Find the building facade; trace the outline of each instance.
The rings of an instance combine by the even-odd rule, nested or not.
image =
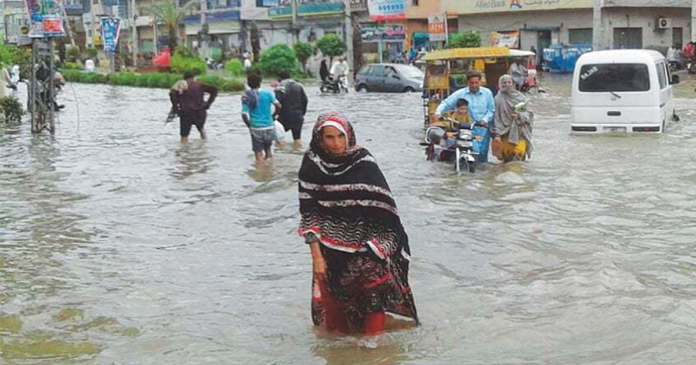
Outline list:
[[[593,29],[594,0],[565,0],[543,1],[515,0],[474,0],[470,1],[450,0],[441,0],[441,11],[457,12],[458,16],[458,31],[474,30],[481,34],[484,44],[489,45],[502,35],[511,38],[517,37],[516,46],[522,49],[542,49],[551,44],[592,44],[594,32],[598,32],[600,49],[645,48],[665,49],[674,44],[683,45],[690,40],[691,0],[604,0],[602,10],[601,27]]]

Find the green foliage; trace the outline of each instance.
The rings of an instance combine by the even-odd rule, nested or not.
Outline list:
[[[244,82],[243,82],[238,79],[227,79],[223,81],[221,89],[222,91],[231,92],[245,91],[245,86]]]
[[[238,77],[243,75],[244,74],[244,70],[243,65],[241,61],[237,59],[233,59],[226,63],[224,68],[227,73],[233,76],[234,76]]]
[[[79,63],[71,62],[65,62],[62,66],[63,69],[74,70],[82,70],[83,68]]]
[[[465,31],[467,32],[456,33],[449,36],[448,48],[473,48],[481,46],[481,37],[479,33],[475,31]]]
[[[67,81],[72,82],[82,82],[82,77],[83,73],[77,70],[73,70],[61,69],[60,71],[63,76]]]
[[[298,42],[293,45],[293,49],[295,52],[298,60],[302,66],[304,70],[307,60],[316,53],[316,48],[311,44],[303,42]]]
[[[329,57],[331,62],[333,61],[333,58],[341,55],[345,53],[347,49],[346,45],[341,38],[334,34],[327,34],[318,40],[316,44],[317,48],[321,51],[323,55]]]
[[[5,67],[10,70],[13,65],[20,65],[20,70],[21,78],[25,79],[29,78],[32,60],[31,61],[32,56],[31,51],[17,47],[13,45],[4,44],[0,43],[0,67]]]
[[[99,73],[84,73],[82,77],[82,82],[87,83],[95,84],[106,83],[108,78],[104,75]]]
[[[85,53],[86,57],[95,60],[98,54],[98,50],[96,48],[90,47],[85,49]]]
[[[246,69],[245,70],[246,75],[254,74],[260,74],[264,73],[262,71],[259,63],[253,63],[252,66]]]
[[[61,69],[61,72],[68,82],[92,83],[106,83],[119,86],[129,86],[153,88],[168,89],[172,87],[176,82],[183,79],[182,75],[166,73],[159,73],[137,74],[132,72],[116,73],[107,75],[103,75],[98,73],[88,73],[75,70]],[[245,88],[244,83],[238,79],[227,79],[217,76],[199,76],[199,82],[217,87],[222,91],[243,91]]]
[[[123,73],[116,73],[109,76],[109,84],[115,85],[126,86],[131,86],[135,85],[138,75],[132,72],[127,72]]]
[[[174,53],[173,55],[176,56],[184,58],[198,58],[188,47],[179,45],[175,48]]]
[[[201,76],[197,78],[197,81],[203,84],[219,88],[221,86],[223,79],[217,76]]]
[[[297,69],[297,65],[296,54],[291,48],[284,44],[279,44],[274,46],[263,52],[260,58],[260,62],[259,62],[261,71],[266,75],[274,75],[276,76],[282,71],[292,72]]]
[[[79,47],[75,46],[70,46],[66,51],[66,57],[67,61],[72,62],[77,62],[80,56],[80,51]]]
[[[190,1],[182,6],[177,6],[177,2],[174,0],[166,0],[142,8],[143,12],[149,15],[153,15],[158,23],[164,23],[168,30],[168,45],[171,50],[178,48],[178,29],[184,18],[190,10],[200,5],[198,1]]]
[[[184,58],[176,55],[171,58],[171,68],[172,72],[179,74],[183,74],[187,72],[191,72],[195,75],[205,75],[207,71],[207,66],[204,61],[196,58]]]
[[[21,122],[22,117],[25,113],[25,112],[20,101],[13,97],[4,97],[0,99],[0,110],[4,116],[6,122]]]

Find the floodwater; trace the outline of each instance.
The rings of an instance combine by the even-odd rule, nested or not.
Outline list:
[[[56,135],[31,136],[28,124],[0,127],[0,364],[691,364],[696,356],[696,169],[693,143],[696,133],[693,84],[683,84],[677,102],[681,119],[660,136],[578,137],[569,135],[569,77],[547,77],[544,81],[550,93],[536,96],[530,108],[537,112],[534,156],[528,162],[486,166],[472,175],[455,176],[450,165],[426,162],[420,145],[422,110],[419,94],[359,94],[322,96],[310,86],[310,122],[322,111],[340,110],[354,122],[358,140],[376,156],[395,194],[415,254],[410,278],[423,326],[392,332],[366,347],[356,338],[333,338],[313,329],[309,312],[311,261],[307,246],[295,235],[299,219],[296,185],[301,153],[282,149],[270,166],[255,168],[248,133],[240,119],[240,96],[221,96],[209,112],[209,142],[200,144],[194,131],[190,146],[180,146],[176,124],[163,125],[168,109],[167,91],[72,83],[59,97],[68,107],[61,113]],[[304,125],[306,138],[313,123]]]

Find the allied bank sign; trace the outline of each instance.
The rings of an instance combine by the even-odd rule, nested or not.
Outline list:
[[[457,0],[441,0],[443,7],[460,13],[461,14],[500,12],[529,11],[565,9],[577,9],[592,8],[595,0],[469,0],[465,1]]]

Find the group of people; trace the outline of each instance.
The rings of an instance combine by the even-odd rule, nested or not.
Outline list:
[[[384,176],[371,155],[366,149],[358,145],[354,129],[348,119],[337,113],[325,113],[320,116],[313,129],[311,142],[305,154],[299,173],[299,191],[301,218],[299,233],[309,246],[313,264],[312,317],[315,324],[332,332],[377,335],[384,331],[387,311],[410,319],[414,325],[418,320],[415,304],[408,281],[410,252],[407,235],[401,223],[395,201]],[[252,72],[247,79],[249,89],[242,98],[242,118],[249,129],[256,161],[259,162],[272,157],[271,148],[275,139],[274,120],[276,115],[286,130],[291,130],[297,147],[301,146],[301,130],[308,101],[303,86],[289,77],[288,73],[281,73],[279,83],[274,92],[261,88],[262,77]],[[199,129],[202,138],[206,138],[204,127],[206,114],[217,95],[217,89],[196,82],[191,74],[187,74],[170,91],[172,111],[180,116],[181,143],[188,143],[188,135],[193,125]]]
[[[359,333],[369,336],[378,335],[385,330],[387,313],[401,315],[415,325],[419,322],[413,294],[407,280],[411,255],[407,234],[401,222],[394,197],[385,178],[372,155],[357,143],[355,131],[347,118],[335,112],[321,114],[312,131],[312,137],[299,171],[299,198],[301,221],[298,232],[308,246],[312,257],[313,277],[311,306],[313,323],[329,331],[346,334]],[[507,74],[499,79],[500,90],[495,98],[490,90],[481,85],[481,73],[469,72],[467,87],[456,92],[442,102],[436,112],[437,118],[452,110],[461,118],[484,125],[495,140],[502,143],[500,158],[504,160],[522,159],[530,155],[533,113],[517,108],[527,100],[515,87],[513,77]],[[249,129],[256,162],[271,158],[271,148],[275,138],[274,120],[276,115],[286,130],[291,130],[297,147],[301,146],[301,130],[308,101],[303,86],[289,77],[288,73],[281,73],[275,93],[261,88],[262,77],[252,72],[247,79],[249,89],[242,98],[242,118]],[[184,143],[193,124],[205,139],[204,127],[206,111],[215,100],[217,89],[194,82],[192,75],[186,74],[185,79],[175,85],[170,94],[173,108],[181,117],[181,136]],[[204,93],[209,93],[210,97],[204,101]]]
[[[291,78],[289,72],[283,70],[279,76],[279,83],[274,93],[261,88],[262,77],[258,74],[252,73],[247,77],[248,89],[242,98],[242,119],[249,129],[256,161],[260,163],[273,157],[271,148],[276,139],[275,119],[279,121],[286,132],[291,130],[295,148],[301,147],[301,131],[307,109],[308,100],[303,86]],[[188,138],[193,126],[197,128],[202,139],[206,139],[205,125],[207,117],[207,111],[216,99],[218,92],[217,88],[197,82],[192,73],[184,73],[184,79],[176,83],[170,90],[170,99],[172,106],[169,117],[179,116],[180,122],[180,135],[182,144],[188,144]],[[207,100],[204,94],[208,94]]]
[[[495,98],[491,90],[481,85],[482,73],[475,71],[470,71],[467,75],[467,87],[454,92],[440,103],[433,116],[434,121],[448,116],[459,122],[471,123],[487,129],[487,136],[493,139],[493,155],[502,161],[507,162],[529,158],[532,152],[532,135],[534,114],[526,108],[527,99],[520,91],[516,89],[514,77],[508,74],[501,76],[498,81],[498,91]],[[488,162],[488,148],[485,144],[478,157],[478,162]]]
[[[684,46],[683,51],[680,44],[676,44],[671,46],[667,51],[666,57],[670,66],[677,70],[683,69],[686,62],[693,61],[696,51],[696,43],[690,42]]]

